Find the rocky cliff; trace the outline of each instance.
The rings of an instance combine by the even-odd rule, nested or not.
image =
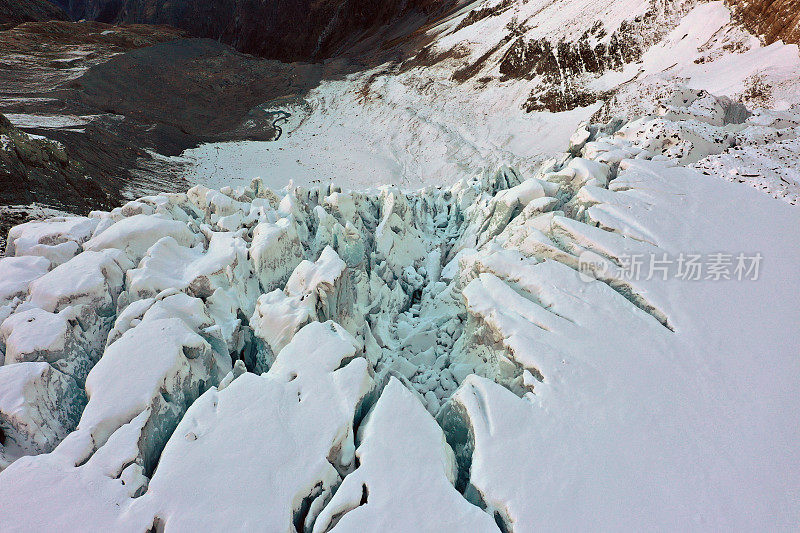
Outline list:
[[[264,57],[289,61],[326,59],[346,50],[365,50],[408,35],[430,19],[448,11],[456,3],[452,0],[420,0],[377,2],[361,0],[280,0],[265,2],[258,0],[188,0],[184,2],[167,2],[163,0],[60,0],[75,20],[82,18],[104,22],[117,22],[166,24],[187,30],[195,36],[218,39],[244,52]]]
[[[56,6],[45,0],[0,0],[0,25],[15,25],[23,22],[57,20],[68,20],[68,16],[61,8]]]
[[[800,0],[726,0],[741,23],[745,25],[749,31],[762,37],[767,44],[780,40],[789,43],[800,43]]]

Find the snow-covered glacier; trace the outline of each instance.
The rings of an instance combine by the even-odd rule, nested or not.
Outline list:
[[[108,212],[30,222],[11,229],[0,273],[0,530],[113,531],[265,530],[270,531],[515,531],[586,529],[792,529],[800,521],[797,406],[800,360],[797,356],[798,265],[796,190],[771,182],[766,193],[715,171],[751,147],[767,159],[777,152],[762,147],[795,142],[800,116],[796,108],[752,113],[730,100],[685,87],[640,119],[581,124],[564,151],[530,172],[503,166],[489,172],[461,173],[453,185],[410,191],[395,186],[349,191],[330,185],[272,190],[256,179],[250,185],[150,195]]]

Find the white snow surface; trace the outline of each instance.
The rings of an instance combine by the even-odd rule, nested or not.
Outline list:
[[[42,128],[49,129],[72,128],[86,125],[97,119],[97,115],[80,116],[70,115],[41,115],[10,113],[5,115],[13,125],[22,128]]]
[[[514,37],[508,25],[524,28],[519,34],[528,39],[574,42],[597,21],[603,22],[608,38],[624,20],[631,20],[645,12],[652,3],[644,0],[541,0],[502,2],[490,0],[471,4],[468,9],[428,30],[433,40],[432,53],[455,56],[425,67],[401,68],[389,63],[339,80],[325,81],[300,99],[274,108],[291,114],[278,141],[242,141],[204,144],[183,153],[180,162],[188,164],[188,180],[215,188],[248,184],[258,176],[270,187],[334,183],[347,189],[360,189],[390,182],[409,190],[431,185],[448,187],[456,175],[508,164],[530,174],[545,159],[561,151],[578,125],[602,108],[601,102],[558,113],[525,111],[522,107],[540,78],[505,79],[497,68]],[[608,114],[648,113],[659,97],[684,87],[742,100],[751,107],[787,108],[800,102],[800,57],[797,46],[778,42],[766,47],[731,22],[729,11],[721,1],[676,0],[641,36],[655,42],[638,61],[597,75],[586,75],[574,82],[596,91],[609,91]],[[471,10],[503,5],[497,14],[460,28],[459,24]],[[479,63],[479,67],[467,82],[454,81],[454,72]],[[752,96],[755,87],[765,87],[763,97]]]
[[[533,80],[493,81],[476,93],[450,80],[447,64],[373,76],[366,101],[356,104],[361,77],[325,83],[296,108],[284,138],[271,143],[200,147],[219,158],[215,178],[186,192],[148,195],[109,212],[34,222],[12,229],[0,272],[0,528],[4,531],[131,531],[244,530],[301,531],[794,530],[800,522],[798,299],[800,293],[797,188],[797,48],[777,43],[766,48],[735,26],[721,2],[687,2],[639,63],[589,79],[588,84],[620,85],[605,111],[628,110],[627,118],[583,123],[600,105],[559,114],[519,112]],[[639,1],[530,0],[456,30],[475,3],[431,30],[443,50],[471,40],[457,64],[492,49],[509,21],[528,22],[530,38],[574,39],[597,16],[612,30],[644,9]],[[747,111],[737,103],[755,75],[773,87],[763,109]],[[228,165],[243,154],[249,170]]]
[[[455,458],[440,428],[428,414],[420,401],[396,378],[391,378],[361,429],[360,445],[356,452],[361,464],[354,472],[347,476],[330,502],[316,520],[314,531],[392,530],[397,531],[496,531],[496,527],[491,517],[464,499],[454,488],[456,473]]]

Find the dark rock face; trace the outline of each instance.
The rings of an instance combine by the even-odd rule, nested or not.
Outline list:
[[[112,22],[166,24],[189,31],[193,36],[217,39],[229,44],[242,52],[283,61],[316,61],[336,56],[346,51],[363,53],[388,41],[406,36],[423,24],[428,18],[444,12],[456,2],[449,0],[393,0],[378,2],[370,0],[200,0],[169,1],[165,0],[69,0],[68,11],[73,18]]]
[[[591,29],[585,32],[577,41],[552,43],[546,39],[538,39],[526,42],[523,38],[518,38],[502,59],[499,67],[501,75],[510,78],[532,77],[533,75],[554,76],[559,82],[584,73],[598,73],[621,68],[627,63],[638,60],[643,52],[642,47],[635,37],[637,33],[636,22],[624,21],[619,29],[612,34],[608,45],[598,41],[593,47],[592,43],[606,36],[602,23],[598,23]]]
[[[57,141],[46,146],[63,147],[62,152],[54,152],[45,160],[7,156],[0,171],[0,206],[26,204],[35,201],[40,205],[78,213],[119,205],[127,197],[144,195],[155,188],[165,191],[185,190],[188,185],[177,166],[169,166],[151,153],[174,156],[203,142],[249,139],[273,140],[279,133],[270,105],[276,101],[295,101],[324,78],[331,79],[358,67],[344,59],[320,63],[284,63],[243,54],[225,44],[207,39],[187,39],[182,31],[163,26],[54,22],[26,23],[0,33],[0,107],[14,120],[21,120],[18,131]],[[78,118],[76,126],[61,126],[46,122],[49,117]],[[68,153],[67,164],[56,156]]]
[[[4,115],[0,115],[0,200],[4,204],[28,204],[34,202],[44,203],[53,206],[82,206],[86,209],[95,206],[100,199],[100,205],[112,205],[102,201],[110,196],[99,182],[85,176],[81,165],[69,157],[63,146],[56,142],[28,135],[13,126]],[[95,199],[90,205],[84,205],[88,196]]]
[[[56,20],[68,20],[69,18],[63,9],[45,0],[0,0],[0,25],[12,25],[26,22]]]
[[[285,64],[274,60],[264,60],[237,52],[227,45],[208,39],[180,39],[122,54],[92,68],[68,85],[69,91],[90,107],[144,122],[156,123],[194,137],[229,139],[229,132],[238,127],[253,108],[279,97],[301,94],[318,84],[322,76],[333,77],[336,68],[306,63]]]
[[[789,43],[800,43],[800,0],[726,0],[726,4],[731,7],[735,17],[752,33],[761,36],[767,44],[780,40]]]
[[[587,75],[599,75],[610,70],[619,70],[629,63],[638,61],[646,49],[657,41],[667,29],[659,26],[659,20],[664,20],[678,13],[670,3],[651,2],[651,8],[642,15],[630,20],[623,21],[610,35],[600,20],[576,40],[553,42],[545,38],[533,39],[518,37],[500,60],[499,71],[504,79],[515,78],[538,79],[538,83],[523,107],[527,112],[538,111],[560,112],[589,105],[609,95],[588,91],[582,87],[582,79]]]
[[[171,28],[135,25],[111,27],[103,24],[51,21],[23,23],[0,33],[0,107],[7,115],[56,116],[99,115],[99,119],[78,127],[14,127],[3,117],[0,128],[0,205],[36,204],[82,214],[92,209],[113,207],[122,201],[121,192],[131,179],[127,169],[134,168],[138,158],[147,155],[145,148],[156,145],[156,141],[149,141],[143,136],[149,126],[129,123],[83,103],[74,90],[62,89],[83,69],[99,65],[118,54],[182,36],[182,32]],[[147,134],[163,139],[163,128],[155,128]],[[57,142],[31,137],[25,134],[38,135]],[[0,218],[9,217],[5,212]]]
[[[498,15],[513,6],[513,0],[504,0],[501,2],[491,7],[483,7],[471,10],[455,29],[455,31],[471,25],[486,18]]]
[[[584,74],[600,74],[609,70],[621,69],[625,64],[638,60],[643,52],[643,44],[638,37],[643,25],[651,23],[655,16],[653,11],[635,21],[624,21],[618,30],[611,35],[607,44],[601,41],[607,34],[602,24],[598,22],[594,27],[584,33],[577,41],[553,43],[546,39],[527,40],[522,37],[517,38],[501,60],[499,67],[500,74],[505,78],[529,78],[540,77],[541,83],[532,93],[525,105],[526,111],[545,110],[552,112],[564,111],[588,105],[597,101],[599,95],[583,91],[576,84],[576,78]]]

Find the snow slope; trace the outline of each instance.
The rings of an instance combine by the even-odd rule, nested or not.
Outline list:
[[[730,11],[720,1],[706,3],[687,0],[667,4],[667,9],[646,1],[541,0],[526,2],[474,2],[453,17],[428,30],[432,42],[419,57],[398,65],[388,64],[338,80],[325,81],[307,95],[292,102],[265,103],[264,108],[292,114],[281,126],[283,133],[276,142],[249,141],[205,144],[182,154],[191,181],[213,187],[245,185],[258,176],[270,187],[334,183],[353,190],[389,182],[410,190],[429,185],[449,186],[454,176],[508,164],[526,172],[533,172],[541,161],[561,151],[578,124],[598,112],[607,118],[652,113],[657,101],[685,88],[703,90],[742,101],[749,107],[785,108],[800,102],[800,57],[796,46],[777,42],[763,48],[757,39],[731,23]],[[589,42],[607,43],[617,29],[635,40],[623,46],[644,52],[617,66],[595,72],[575,72],[562,79],[550,72],[540,75],[523,64],[519,74],[507,74],[507,54],[517,40],[576,43],[597,24],[601,24],[606,37],[591,36]],[[524,110],[532,94],[561,90],[562,85],[573,85],[576,92],[596,95],[564,111]],[[624,21],[640,20],[648,10],[655,10],[653,17],[619,30]],[[471,13],[483,10],[493,13],[468,25]]]

